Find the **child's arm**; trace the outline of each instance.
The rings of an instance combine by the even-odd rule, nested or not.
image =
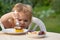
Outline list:
[[[11,21],[12,22],[11,20],[9,23],[9,19],[11,15],[9,14],[11,13],[8,13],[6,14],[1,17],[1,21],[3,24],[5,28],[9,28],[12,27]]]

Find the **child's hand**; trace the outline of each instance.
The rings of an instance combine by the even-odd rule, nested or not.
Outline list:
[[[18,18],[19,14],[18,12],[14,12],[14,14],[12,14],[12,18],[14,19],[14,24],[17,26],[21,25],[19,23],[19,22]]]
[[[15,19],[18,19],[19,13],[17,12],[13,12],[12,16],[14,20]]]

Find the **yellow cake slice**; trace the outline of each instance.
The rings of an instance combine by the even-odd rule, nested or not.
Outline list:
[[[15,32],[24,32],[24,30],[22,29],[15,29]]]
[[[24,30],[19,27],[15,27],[15,32],[24,32]]]

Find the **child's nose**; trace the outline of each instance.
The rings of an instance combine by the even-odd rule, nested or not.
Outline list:
[[[25,24],[24,21],[21,21],[21,25],[24,25]]]

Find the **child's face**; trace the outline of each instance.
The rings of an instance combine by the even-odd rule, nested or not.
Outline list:
[[[31,21],[27,15],[21,12],[20,11],[18,19],[20,24],[20,27],[24,28],[28,27]]]

